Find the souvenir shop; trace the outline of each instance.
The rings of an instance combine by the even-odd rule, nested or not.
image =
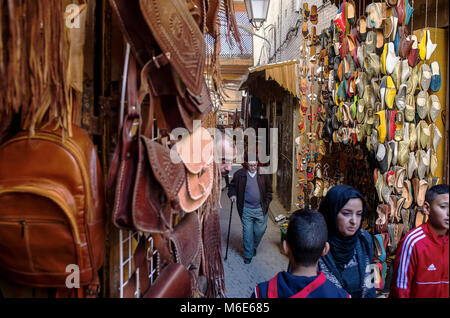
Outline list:
[[[220,43],[218,14],[226,16],[228,35],[239,41],[232,0],[108,1],[15,0],[0,2],[0,297],[11,298],[81,298],[224,297],[225,291],[218,206],[220,198],[220,167],[213,159],[213,137],[206,128],[215,128],[216,112],[211,101],[217,92],[206,85],[205,76],[218,89],[221,85],[218,75]],[[205,35],[213,39],[213,53],[206,50]],[[181,136],[172,136],[174,128],[181,128],[188,133]],[[203,154],[199,160],[191,160],[194,150]]]
[[[284,136],[278,148],[291,148],[293,153],[282,153],[279,158],[286,154],[292,162],[291,177],[291,192],[276,192],[288,212],[307,206],[317,208],[329,189],[338,184],[352,185],[364,195],[368,204],[368,215],[362,227],[374,235],[374,248],[379,277],[378,294],[387,293],[389,288],[386,284],[398,241],[409,231],[427,220],[422,211],[426,190],[433,185],[448,182],[449,153],[448,148],[448,87],[446,77],[448,73],[448,8],[444,1],[387,0],[383,1],[351,1],[333,1],[339,11],[320,32],[316,32],[318,21],[317,7],[304,2],[301,11],[303,21],[298,34],[303,39],[294,69],[286,69],[284,62],[261,66],[249,70],[250,76],[242,87],[250,95],[263,99],[268,105],[267,113],[276,113],[278,104],[291,99],[290,118],[283,113],[283,118],[292,128],[292,137]],[[277,86],[276,95],[265,93],[268,85]],[[254,72],[266,75],[257,77]]]

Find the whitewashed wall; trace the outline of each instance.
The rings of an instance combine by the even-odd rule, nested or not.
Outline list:
[[[303,40],[301,35],[302,17],[300,13],[304,2],[308,3],[309,10],[315,4],[318,8],[318,24],[316,26],[317,35],[319,35],[323,29],[330,26],[330,20],[336,16],[338,8],[329,1],[317,0],[311,0],[307,1],[301,0],[271,0],[267,20],[259,31],[256,31],[257,34],[267,39],[270,43],[254,35],[254,64],[259,65],[296,59],[300,58],[300,49]],[[295,28],[297,24],[299,27],[297,34],[292,37],[287,41],[285,41],[287,33],[291,28]],[[310,30],[313,25],[309,20],[308,24]],[[279,49],[282,44],[281,48],[276,55],[275,51]],[[300,18],[300,22],[297,22]]]

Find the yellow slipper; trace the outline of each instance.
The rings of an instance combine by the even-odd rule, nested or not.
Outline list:
[[[386,61],[387,51],[388,43],[385,43],[383,49],[382,55],[381,56],[382,72],[384,74],[386,74]]]
[[[396,89],[395,85],[391,76],[388,76],[386,82],[386,89],[385,100],[386,104],[389,109],[393,109],[396,93],[397,92]]]
[[[376,112],[375,114],[377,118],[378,123],[379,123],[376,129],[377,129],[378,135],[378,142],[383,144],[386,138],[387,129],[386,124],[386,114],[384,110],[382,111]]]
[[[418,44],[419,50],[419,56],[421,60],[425,60],[426,58],[426,50],[427,34],[426,30],[422,30],[422,36],[419,46]]]

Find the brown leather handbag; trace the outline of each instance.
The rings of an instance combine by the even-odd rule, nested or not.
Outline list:
[[[25,132],[21,132],[0,147],[0,273],[3,277],[16,283],[37,287],[66,287],[66,279],[71,272],[66,272],[66,267],[72,264],[78,266],[80,286],[89,286],[89,290],[95,294],[99,283],[97,270],[103,265],[105,234],[104,191],[100,165],[95,147],[86,131],[74,125],[72,137],[61,137],[61,130],[51,126],[37,130],[35,135],[31,137]]]
[[[193,128],[193,120],[201,120],[211,110],[212,105],[204,77],[204,69],[206,58],[206,46],[203,34],[191,14],[198,16],[198,10],[189,11],[185,0],[169,0],[165,1],[151,0],[140,0],[137,6],[137,1],[109,0],[119,19],[122,30],[132,48],[141,67],[149,63],[148,79],[151,90],[151,96],[158,108],[154,110],[158,118],[158,127],[170,130],[180,127],[185,127],[191,132]]]
[[[108,188],[112,188],[115,182],[115,197],[112,215],[112,221],[115,226],[121,229],[134,229],[131,215],[132,203],[132,198],[139,157],[138,156],[140,129],[142,121],[139,106],[137,103],[137,91],[136,64],[134,56],[130,55],[129,67],[127,77],[127,83],[128,101],[127,112],[115,151],[113,155],[108,173]]]
[[[139,147],[139,159],[133,196],[132,216],[135,228],[146,233],[162,233],[172,229],[172,210],[178,208],[178,200],[177,195],[182,185],[185,181],[185,175],[182,163],[172,163],[170,156],[170,149],[144,136],[141,136]]]
[[[168,236],[155,235],[154,238],[156,247],[161,253],[161,257],[166,264],[161,270],[159,275],[155,281],[144,295],[144,298],[180,298],[191,297],[198,287],[198,273],[200,268],[201,256],[201,232],[199,219],[197,213],[191,213],[184,216],[174,229]],[[173,246],[171,253],[169,246]]]
[[[213,184],[214,174],[213,139],[207,130],[202,127],[198,127],[194,132],[184,137],[174,146],[185,168],[186,180],[183,184],[178,194],[179,203],[182,210],[186,212],[192,212],[198,209],[206,200],[210,195]]]

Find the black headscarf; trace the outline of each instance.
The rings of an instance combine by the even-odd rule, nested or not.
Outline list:
[[[347,185],[339,185],[330,189],[320,205],[319,210],[323,215],[327,224],[329,236],[328,241],[330,245],[330,251],[335,261],[337,267],[341,270],[343,270],[344,265],[348,264],[354,254],[358,236],[364,219],[366,214],[366,203],[364,198],[360,192],[352,187]],[[343,236],[338,229],[337,220],[337,216],[340,211],[347,203],[351,198],[360,198],[363,205],[363,212],[361,220],[361,225],[354,235],[349,237]]]

